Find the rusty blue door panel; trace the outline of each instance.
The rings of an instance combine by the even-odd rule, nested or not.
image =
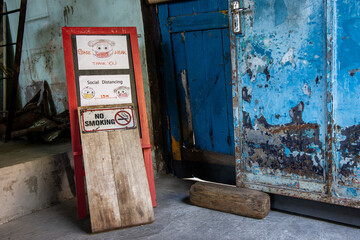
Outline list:
[[[234,155],[231,79],[229,33],[229,21],[227,13],[227,0],[194,0],[192,1],[182,1],[159,5],[159,18],[162,35],[165,65],[164,70],[167,95],[168,113],[174,154],[174,143],[186,148],[196,148],[202,150]]]
[[[359,207],[356,197],[359,189],[359,165],[360,135],[359,118],[360,109],[357,71],[360,71],[359,46],[360,28],[359,19],[360,5],[358,1],[306,0],[302,1],[292,0],[244,0],[241,7],[250,8],[242,16],[243,34],[231,35],[234,117],[235,139],[235,154],[237,162],[237,184],[270,192]],[[342,198],[352,198],[356,200],[348,201]]]
[[[337,77],[334,83],[334,92],[333,96],[334,100],[334,127],[336,143],[335,149],[334,172],[334,177],[333,192],[335,196],[346,198],[360,198],[360,88],[359,90],[360,79],[360,2],[356,1],[338,0],[335,5],[336,11],[337,29],[336,42],[337,50],[335,55],[337,72],[336,73]]]
[[[322,193],[325,191],[325,162],[326,110],[326,50],[324,5],[322,0],[305,1],[290,1],[280,0],[272,1],[259,0],[255,1],[245,1],[245,6],[251,4],[252,11],[246,15],[253,24],[246,26],[244,36],[240,37],[239,55],[238,60],[240,65],[239,74],[242,82],[241,91],[243,119],[243,155],[245,163],[245,182],[268,184]]]

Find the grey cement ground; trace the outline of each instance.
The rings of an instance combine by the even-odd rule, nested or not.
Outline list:
[[[15,239],[34,239],[38,240],[47,239],[164,239],[177,239],[181,240],[194,239],[272,239],[276,240],[303,239],[319,240],[324,239],[328,240],[333,239],[360,239],[360,230],[356,228],[275,211],[271,211],[265,219],[257,220],[210,210],[193,206],[188,203],[188,194],[191,184],[172,177],[163,177],[156,180],[158,206],[155,210],[156,221],[148,225],[96,234],[89,234],[90,228],[89,219],[83,220],[76,220],[76,204],[74,200],[31,214],[0,226],[0,240]]]

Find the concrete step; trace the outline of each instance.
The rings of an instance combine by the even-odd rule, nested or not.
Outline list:
[[[74,190],[71,164],[68,155],[71,151],[71,142],[67,140],[49,144],[32,144],[26,141],[14,141],[7,143],[0,143],[0,190],[2,190],[2,194],[0,194],[0,224],[2,224],[25,215],[72,198]]]

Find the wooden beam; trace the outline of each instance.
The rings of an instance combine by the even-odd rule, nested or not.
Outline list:
[[[155,4],[160,3],[174,1],[172,0],[148,0],[146,1],[150,4]]]
[[[268,194],[262,192],[234,186],[230,185],[204,182],[197,182],[190,188],[190,202],[195,205],[202,207],[238,215],[260,219],[266,217],[270,210],[270,198]]]
[[[227,11],[220,11],[222,12],[217,12],[203,13],[181,16],[177,16],[168,18],[168,22],[167,22],[170,34],[171,33],[194,31],[214,29],[223,28],[229,28],[229,19]]]

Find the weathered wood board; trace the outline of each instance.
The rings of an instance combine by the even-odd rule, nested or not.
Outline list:
[[[268,194],[261,192],[253,190],[222,184],[218,184],[202,182],[198,182],[191,186],[190,193],[190,202],[195,205],[211,209],[234,214],[259,219],[266,217],[270,210],[270,198]]]
[[[81,140],[82,144],[84,165],[86,174],[86,181],[91,224],[92,232],[97,232],[149,223],[154,222],[154,215],[143,157],[138,128],[117,130],[86,132],[81,131]],[[81,110],[106,109],[110,107],[97,106],[95,107],[79,107],[79,115],[80,123],[82,125]],[[124,105],[114,105],[114,107],[120,107]]]

